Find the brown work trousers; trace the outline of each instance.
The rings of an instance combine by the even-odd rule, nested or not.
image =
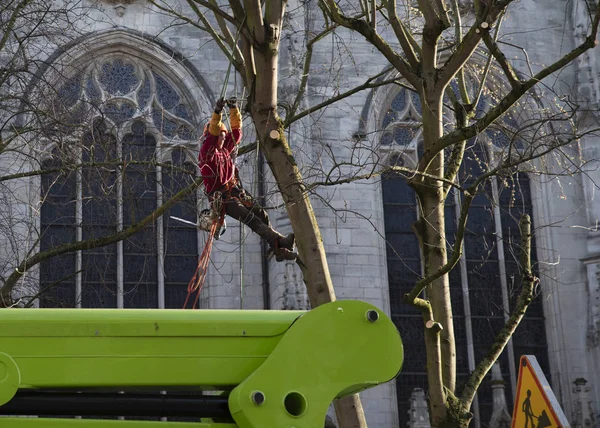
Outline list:
[[[268,243],[271,247],[275,248],[278,241],[283,236],[277,232],[271,227],[269,218],[267,212],[246,192],[237,185],[232,187],[227,191],[223,193],[223,198],[222,202],[224,205],[225,213],[231,217],[245,224]]]

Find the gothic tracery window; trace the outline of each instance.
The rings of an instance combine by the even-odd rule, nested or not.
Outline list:
[[[191,182],[197,174],[194,159],[196,120],[193,109],[171,79],[143,61],[133,61],[116,55],[94,60],[59,87],[52,107],[69,144],[55,148],[42,166],[58,171],[41,175],[41,250],[49,249],[59,244],[107,237],[134,225]],[[195,228],[173,222],[171,215],[196,222],[196,198],[193,193],[157,220],[151,222],[124,241],[64,255],[40,264],[40,306],[180,308],[185,298],[187,283],[194,271],[198,252],[198,234]]]
[[[512,306],[520,290],[521,273],[518,262],[520,238],[518,224],[522,213],[532,214],[529,180],[526,174],[516,172],[513,176],[488,181],[480,195],[476,197],[471,207],[464,239],[464,254],[460,265],[450,272],[450,284],[457,353],[457,383],[459,388],[482,358],[506,319],[508,306]],[[411,228],[418,217],[415,192],[399,174],[387,174],[382,181],[389,284],[392,317],[400,331],[405,347],[404,367],[397,380],[400,426],[407,422],[408,400],[414,388],[427,389],[427,378],[422,316],[419,311],[403,303],[403,297],[422,275],[420,252],[417,239]],[[420,108],[417,95],[403,89],[393,98],[381,120],[381,150],[389,153],[388,163],[401,165],[414,164],[420,151]],[[499,358],[505,380],[514,382],[510,368],[521,354],[535,354],[544,369],[548,367],[547,348],[541,299],[539,295],[529,307],[528,313],[513,337],[511,346]],[[466,186],[493,161],[493,153],[505,150],[509,143],[518,148],[521,144],[508,130],[518,126],[513,117],[508,115],[503,122],[487,130],[480,140],[469,141],[459,179]],[[460,199],[459,194],[450,194],[446,202],[445,213],[447,240],[451,246],[454,242]],[[482,416],[491,414],[492,399],[489,380],[482,385],[478,397],[478,413]],[[536,263],[535,242],[531,262]]]

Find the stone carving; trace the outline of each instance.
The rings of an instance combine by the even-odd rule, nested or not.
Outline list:
[[[575,386],[572,391],[575,393],[574,420],[574,428],[586,428],[595,426],[592,408],[591,409],[592,403],[588,395],[590,388],[586,386],[587,380],[583,378],[578,378],[573,382]]]
[[[104,2],[109,4],[114,5],[113,8],[119,17],[122,17],[126,11],[127,7],[127,5],[131,4],[135,2],[135,0],[101,0]]]
[[[596,347],[600,345],[600,264],[588,265],[588,269],[590,268],[594,269],[594,275],[587,276],[590,280],[588,281],[589,305],[588,345],[591,347]]]

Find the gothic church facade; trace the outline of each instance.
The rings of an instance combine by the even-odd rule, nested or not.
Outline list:
[[[37,55],[51,66],[40,70],[38,79],[53,84],[58,107],[90,121],[89,130],[65,137],[64,145],[76,138],[83,149],[70,154],[82,162],[101,162],[118,156],[131,161],[158,161],[156,166],[129,164],[121,173],[85,171],[65,175],[57,171],[25,180],[12,191],[21,197],[10,209],[26,217],[10,231],[31,243],[33,229],[39,230],[41,250],[64,243],[102,236],[135,223],[188,184],[196,169],[199,135],[223,86],[229,63],[208,35],[189,25],[173,25],[173,19],[142,0],[84,2],[89,9],[78,24],[81,35],[73,41]],[[519,354],[536,355],[572,425],[588,410],[600,424],[600,276],[600,202],[595,194],[600,178],[600,140],[592,134],[580,140],[581,155],[587,163],[585,173],[550,181],[519,173],[506,185],[495,180],[473,207],[462,260],[450,277],[457,339],[458,379],[465,380],[507,317],[505,309],[513,294],[519,273],[516,258],[518,244],[517,223],[521,213],[531,214],[535,228],[534,259],[541,279],[537,296],[521,326],[499,361],[509,403],[514,398]],[[418,215],[414,192],[401,178],[387,175],[318,190],[313,199],[338,299],[364,299],[384,309],[397,323],[405,345],[405,363],[399,379],[361,395],[369,426],[379,428],[403,427],[409,420],[409,398],[415,388],[427,389],[421,315],[400,302],[422,271],[419,249],[411,227]],[[124,242],[65,255],[41,263],[24,277],[19,292],[30,295],[41,290],[38,305],[44,307],[181,308],[204,241],[204,233],[172,219],[171,215],[195,222],[198,210],[206,206],[200,190]],[[290,130],[289,139],[307,176],[335,167],[333,159],[353,161],[353,146],[368,147],[386,162],[407,165],[419,154],[421,106],[414,94],[404,88],[387,88],[358,93],[333,106],[308,116]],[[308,309],[308,301],[300,270],[293,262],[278,263],[266,256],[257,237],[230,220],[225,234],[214,246],[209,276],[201,296],[201,308]],[[514,4],[503,28],[513,44],[525,47],[533,64],[544,64],[558,45],[565,53],[582,39],[588,2],[581,0],[571,2],[524,0]],[[338,91],[356,86],[387,67],[382,58],[357,35],[339,32],[348,49],[347,57],[332,57],[333,38],[315,48],[315,62],[304,103],[312,106]],[[299,81],[302,29],[319,21],[316,1],[292,1],[280,59],[280,98],[290,97]],[[292,230],[271,180],[254,152],[237,159],[249,192],[265,194],[274,226],[283,233]],[[561,75],[564,87],[584,97],[590,110],[598,110],[600,92],[596,49],[587,53]],[[61,148],[41,140],[36,150],[38,166],[31,164],[16,168],[59,170],[65,161]],[[477,160],[504,144],[504,133],[486,133],[484,146],[473,147],[466,161],[466,169],[478,170]],[[484,384],[474,409],[474,426],[487,426],[492,413],[491,380]],[[452,235],[460,204],[459,195],[453,195],[446,206],[447,232]],[[574,381],[584,378],[589,383],[588,403],[575,400]],[[5,246],[2,254],[7,266],[22,249]],[[236,78],[231,76],[228,96],[244,94]],[[590,125],[600,120],[594,111],[577,119]],[[246,119],[244,145],[252,142],[251,123]],[[3,166],[7,172],[22,160],[18,156]],[[85,105],[102,104],[98,111],[90,112]]]

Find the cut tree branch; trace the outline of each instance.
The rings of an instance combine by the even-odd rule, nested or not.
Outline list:
[[[465,36],[438,72],[437,86],[444,87],[449,84],[451,80],[472,55],[482,39],[483,34],[489,31],[490,27],[504,11],[505,9],[513,0],[505,0],[496,2],[486,17],[477,19]]]
[[[275,1],[267,1],[265,4],[265,25],[269,26],[273,25],[277,27],[279,32],[281,29],[281,23],[283,22],[283,18],[287,1],[281,0]]]

